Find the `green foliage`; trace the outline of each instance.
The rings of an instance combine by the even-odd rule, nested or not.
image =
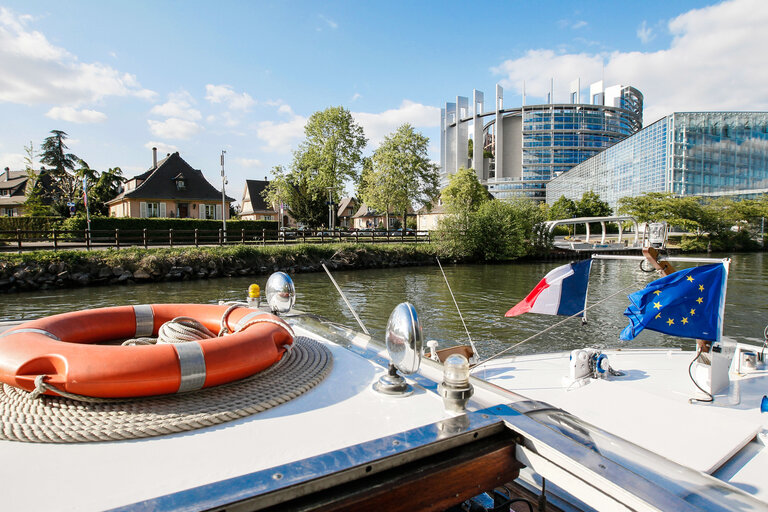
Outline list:
[[[476,261],[508,261],[529,255],[540,254],[548,249],[548,238],[541,230],[541,224],[545,219],[542,210],[534,203],[526,200],[500,201],[495,199],[483,203],[477,210],[468,216],[468,224],[465,229],[464,220],[455,215],[449,215],[440,222],[440,230],[436,233],[437,245],[441,254],[448,257]]]
[[[222,220],[213,220],[182,218],[141,218],[119,217],[93,217],[91,227],[93,231],[121,229],[126,231],[147,229],[152,230],[192,230],[196,229],[208,231],[218,231],[222,226]],[[242,229],[249,231],[258,231],[264,229],[272,231],[277,230],[279,224],[275,221],[227,220],[226,225],[229,233],[235,233]],[[83,216],[69,217],[61,223],[61,229],[79,231],[86,229],[86,221]]]
[[[576,204],[576,217],[590,217],[611,216],[613,213],[608,203],[600,199],[599,195],[593,191],[584,192],[581,199]]]
[[[311,227],[320,226],[327,217],[328,208],[326,204],[327,188],[332,188],[332,201],[337,202],[343,192],[345,180],[358,180],[358,167],[361,162],[363,149],[367,142],[362,129],[354,120],[350,112],[340,106],[316,112],[310,116],[304,129],[305,139],[294,154],[290,172],[285,172],[280,165],[274,169],[276,178],[270,184],[265,192],[265,197],[270,204],[280,200],[287,204],[288,213],[298,221]]]
[[[387,135],[374,153],[372,159],[372,168],[366,169],[360,181],[359,190],[362,201],[371,208],[388,215],[391,211],[403,213],[402,218],[406,217],[408,211],[414,203],[429,205],[438,192],[438,167],[430,161],[428,154],[429,139],[421,134],[414,131],[412,125],[404,124],[391,134]]]
[[[462,218],[467,222],[469,215],[478,210],[486,201],[490,200],[491,197],[486,188],[480,183],[474,170],[461,167],[456,173],[449,175],[449,183],[443,191],[441,197],[448,213],[457,215]]]
[[[577,217],[578,208],[576,202],[562,195],[561,197],[550,206],[548,213],[548,220],[554,220],[567,219]]]

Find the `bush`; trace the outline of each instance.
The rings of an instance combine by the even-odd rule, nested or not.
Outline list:
[[[541,254],[547,251],[552,238],[541,230],[544,217],[539,208],[532,202],[523,200],[511,202],[492,200],[482,204],[476,212],[470,214],[466,219],[467,224],[463,225],[464,219],[451,215],[441,221],[441,227],[436,234],[436,243],[442,255],[456,259],[467,259],[475,261],[507,261],[530,255]]]
[[[137,231],[145,229],[150,230],[161,230],[165,231],[169,229],[190,231],[196,229],[208,231],[218,231],[222,226],[222,220],[209,220],[185,218],[140,218],[118,217],[92,217],[91,226],[92,231],[113,231],[117,229],[129,231],[133,230]],[[226,223],[228,232],[236,233],[243,229],[250,231],[260,231],[264,229],[275,232],[279,227],[276,221],[229,220]],[[87,220],[83,217],[77,216],[65,220],[62,224],[62,229],[77,231],[86,230]]]
[[[21,216],[17,217],[0,217],[0,231],[15,231],[19,229],[23,231],[47,231],[55,228],[59,228],[63,219],[60,217],[34,217]],[[0,236],[4,239],[15,239],[17,235],[13,234],[4,234]],[[37,235],[32,234],[30,235],[23,235],[23,238],[37,238]]]

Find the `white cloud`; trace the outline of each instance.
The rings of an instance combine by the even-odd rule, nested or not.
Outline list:
[[[25,163],[24,159],[26,155],[19,153],[4,153],[0,155],[0,173],[7,167],[11,170],[23,170],[25,167]]]
[[[235,162],[242,167],[249,168],[257,168],[262,166],[262,162],[257,159],[239,158],[235,158]]]
[[[326,23],[330,28],[334,30],[338,28],[338,23],[324,15],[318,15],[320,19]]]
[[[525,79],[528,94],[543,97],[549,89],[549,77],[555,76],[555,100],[566,99],[568,83],[577,77],[600,78],[604,61],[606,84],[620,83],[637,87],[645,96],[645,123],[675,111],[698,110],[768,110],[768,69],[756,55],[768,46],[768,4],[762,0],[733,0],[687,12],[668,22],[668,29],[673,38],[668,48],[653,52],[614,52],[606,54],[560,54],[544,49],[529,50],[522,58],[505,61],[492,71],[503,76],[502,85],[519,89]]]
[[[637,36],[643,44],[646,44],[655,38],[655,34],[652,28],[647,26],[647,23],[644,19],[640,26],[637,30]]]
[[[352,97],[350,101],[350,102],[354,102],[362,97],[363,96],[359,93],[355,93]]]
[[[155,141],[150,141],[146,143],[145,142],[144,147],[148,149],[157,148],[158,152],[158,160],[164,158],[166,154],[174,153],[180,150],[177,146],[168,144],[163,142]]]
[[[52,119],[66,121],[76,123],[97,123],[102,122],[108,118],[104,113],[95,110],[83,109],[79,110],[72,107],[52,107],[46,114],[46,116]]]
[[[377,146],[383,139],[387,135],[394,131],[404,123],[409,123],[415,128],[438,127],[440,120],[440,108],[424,105],[404,99],[399,108],[387,110],[380,113],[352,112],[353,117],[363,128],[366,136],[372,146]]]
[[[572,29],[577,30],[587,26],[588,24],[586,21],[582,20],[576,20],[571,26]]]
[[[47,103],[78,106],[86,103],[98,101],[109,96],[133,96],[151,100],[155,93],[141,87],[134,75],[123,73],[111,67],[98,63],[84,63],[66,50],[50,43],[43,33],[27,28],[32,20],[29,16],[19,15],[8,9],[0,7],[0,69],[6,70],[0,76],[0,102],[6,102],[33,105]]]
[[[231,86],[227,85],[218,85],[208,84],[206,87],[206,94],[205,98],[210,102],[216,104],[225,104],[229,110],[247,110],[256,104],[256,101],[248,94],[244,92],[239,94],[235,92]]]
[[[199,121],[202,117],[200,111],[191,107],[195,102],[193,97],[186,91],[182,90],[168,95],[169,99],[166,103],[154,106],[150,111],[152,114],[170,118],[173,117],[193,121]]]
[[[197,123],[185,119],[175,118],[169,118],[164,121],[148,120],[150,132],[154,135],[161,138],[178,139],[188,139],[200,132],[202,128]]]
[[[308,119],[299,115],[293,115],[290,120],[283,122],[264,121],[259,123],[257,130],[257,137],[266,143],[262,148],[263,150],[283,153],[289,153],[292,148],[304,137],[304,127]]]

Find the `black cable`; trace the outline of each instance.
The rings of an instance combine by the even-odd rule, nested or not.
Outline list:
[[[534,512],[533,504],[532,504],[530,500],[520,497],[522,498],[518,498],[510,499],[508,503],[511,505],[512,504],[518,502],[522,502],[528,505],[528,508],[530,512]]]
[[[696,381],[693,377],[691,370],[694,362],[698,359],[702,352],[702,348],[699,347],[696,355],[689,365],[688,370],[689,376],[696,387],[702,392],[709,396],[709,399],[690,398],[689,401],[691,404],[694,401],[706,403],[709,403],[714,401],[713,395],[702,388]]]

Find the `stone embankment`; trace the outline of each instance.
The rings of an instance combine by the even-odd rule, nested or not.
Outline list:
[[[349,248],[305,251],[300,249],[265,252],[254,250],[222,250],[218,251],[194,250],[175,252],[156,250],[111,251],[57,258],[48,257],[37,259],[33,256],[16,257],[12,260],[0,260],[0,293],[74,287],[194,280],[267,274],[277,271],[293,273],[322,271],[323,262],[331,269],[344,270],[434,264],[434,251],[425,245],[418,249],[390,247],[373,249],[354,246]]]

